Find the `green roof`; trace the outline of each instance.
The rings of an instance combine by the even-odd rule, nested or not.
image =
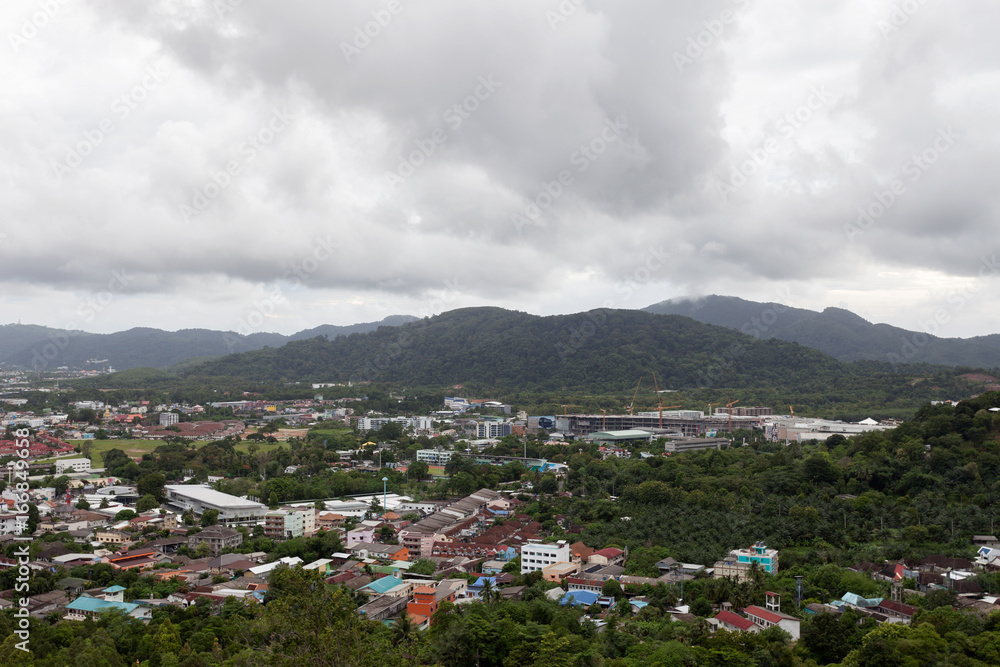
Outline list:
[[[376,580],[365,586],[360,590],[370,590],[379,594],[384,594],[390,590],[402,584],[402,581],[392,576],[388,576]]]
[[[111,601],[85,596],[81,596],[66,606],[67,609],[86,612],[99,612],[108,611],[112,609],[119,609],[129,614],[139,606],[137,604]]]

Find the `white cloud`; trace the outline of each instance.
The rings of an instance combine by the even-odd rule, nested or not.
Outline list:
[[[492,304],[543,314],[595,308],[609,301],[630,308],[689,293],[720,293],[767,300],[784,286],[814,310],[844,301],[868,318],[913,327],[916,315],[977,274],[981,255],[994,252],[997,205],[996,46],[990,31],[1000,10],[983,0],[924,5],[903,19],[892,14],[894,3],[847,0],[824,4],[722,0],[662,3],[589,0],[557,22],[547,13],[559,3],[516,0],[464,3],[399,0],[395,13],[371,16],[391,3],[296,1],[281,3],[117,0],[95,5],[68,0],[36,27],[37,1],[15,0],[0,6],[9,53],[0,62],[6,92],[0,106],[0,204],[5,212],[0,273],[8,319],[62,326],[87,298],[106,290],[114,269],[135,277],[85,329],[107,331],[136,326],[233,328],[259,294],[290,285],[287,274],[324,243],[336,245],[265,324],[285,333],[326,322],[340,324],[426,309],[449,281],[462,285],[446,307]],[[986,289],[950,321],[947,336],[995,331]],[[950,127],[958,138],[914,179],[906,166]],[[906,189],[857,235],[849,229],[898,179]],[[670,260],[647,276],[641,271],[650,248],[669,250]],[[694,42],[702,51],[679,68],[677,56]],[[529,224],[515,225],[511,215],[530,211],[539,208]],[[386,174],[408,173],[390,189]]]

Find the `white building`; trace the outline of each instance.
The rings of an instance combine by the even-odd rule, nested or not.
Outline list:
[[[0,515],[0,535],[19,535],[23,533],[27,525],[28,513],[4,513]]]
[[[207,510],[215,509],[219,511],[218,521],[222,524],[241,524],[254,525],[262,523],[268,507],[261,503],[223,493],[203,485],[165,485],[166,503],[182,512],[189,509],[199,517]]]
[[[512,426],[510,422],[485,421],[477,424],[477,438],[501,438],[511,434],[512,430]]]
[[[159,424],[164,427],[174,425],[179,423],[179,415],[175,413],[171,412],[161,412],[159,416]]]
[[[547,544],[536,541],[530,541],[521,547],[521,575],[542,569],[559,562],[570,562],[569,546],[566,541],[561,540],[553,544]]]
[[[91,470],[91,460],[86,458],[75,458],[73,459],[59,459],[55,461],[56,473],[59,476],[68,470],[74,473],[89,473]]]
[[[425,462],[429,465],[446,465],[451,459],[454,452],[447,450],[418,450],[416,453],[416,460]]]

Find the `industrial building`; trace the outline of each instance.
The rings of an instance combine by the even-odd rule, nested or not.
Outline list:
[[[661,419],[659,413],[643,413],[635,415],[621,414],[569,414],[556,416],[556,430],[572,437],[581,438],[595,432],[612,431],[664,429],[678,433],[686,437],[713,436],[717,433],[730,430],[761,428],[765,417],[745,417],[725,414],[708,416],[696,411],[664,411]]]
[[[166,504],[182,512],[190,510],[198,517],[206,511],[214,509],[219,511],[218,519],[220,524],[256,525],[262,523],[268,507],[261,503],[223,493],[204,485],[165,485]]]

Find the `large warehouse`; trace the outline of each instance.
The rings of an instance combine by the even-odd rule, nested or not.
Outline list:
[[[190,509],[195,515],[200,516],[206,511],[214,509],[219,511],[219,524],[239,524],[254,525],[262,522],[269,507],[261,503],[223,493],[203,485],[166,485],[167,504],[182,512]]]

